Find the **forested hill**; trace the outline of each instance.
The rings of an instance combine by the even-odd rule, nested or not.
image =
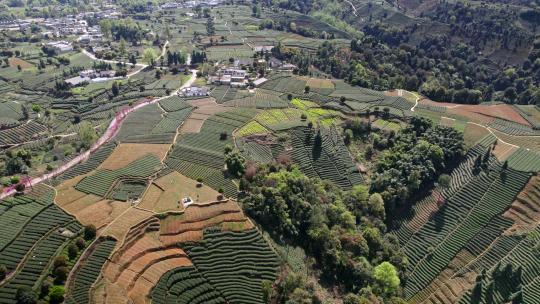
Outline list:
[[[467,1],[450,2],[429,0],[393,1],[372,1],[362,0],[340,1],[318,0],[290,0],[279,2],[265,1],[266,5],[286,9],[290,9],[314,16],[350,33],[354,38],[349,46],[330,40],[319,48],[315,56],[289,54],[289,58],[301,66],[312,64],[317,68],[335,77],[344,78],[352,84],[381,90],[401,88],[420,92],[434,100],[473,104],[486,101],[501,101],[520,104],[540,104],[540,91],[538,85],[540,81],[540,8],[539,1]],[[301,33],[301,25],[293,24],[294,30]],[[299,70],[308,73],[308,68]]]

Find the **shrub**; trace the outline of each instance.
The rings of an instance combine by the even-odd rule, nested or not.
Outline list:
[[[70,260],[72,260],[77,257],[79,251],[78,247],[74,244],[73,243],[69,245],[67,249],[68,253],[68,256]]]
[[[49,294],[50,303],[52,304],[54,303],[56,304],[61,303],[65,300],[64,299],[65,290],[63,286],[53,286],[50,291]]]
[[[84,227],[84,239],[89,240],[91,240],[95,238],[96,236],[96,227],[93,225],[88,225]]]
[[[52,285],[51,282],[47,281],[44,281],[41,286],[40,291],[40,298],[42,298],[49,294],[50,289]]]
[[[7,273],[7,269],[6,266],[2,265],[0,265],[0,280],[2,280],[6,277]]]
[[[20,193],[23,192],[24,192],[25,188],[25,185],[21,183],[17,184],[15,187],[16,191]]]
[[[59,267],[54,270],[55,282],[59,283],[63,283],[66,280],[69,273],[69,268],[65,266],[60,266],[62,267]]]
[[[75,243],[79,250],[82,250],[86,245],[85,240],[82,238],[80,237],[76,239]]]
[[[53,264],[53,268],[55,269],[59,267],[62,267],[67,266],[67,260],[66,256],[62,255],[55,258]]]
[[[229,135],[225,132],[221,132],[220,135],[220,140],[226,140],[228,136]]]
[[[16,301],[17,304],[35,304],[37,301],[37,297],[36,293],[29,287],[27,286],[23,286],[19,288],[18,288],[15,295]]]

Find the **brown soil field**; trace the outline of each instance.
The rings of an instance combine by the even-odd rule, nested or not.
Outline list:
[[[117,250],[111,259],[107,263],[104,269],[104,276],[108,284],[123,291],[116,296],[120,303],[130,302],[137,303],[147,303],[147,298],[152,288],[159,280],[162,275],[169,270],[178,267],[192,265],[185,252],[179,248],[174,244],[169,247],[164,247],[162,243],[158,240],[157,232],[146,232],[133,242],[127,243]]]
[[[163,159],[166,155],[170,147],[170,144],[148,144],[126,143],[122,143],[115,148],[113,152],[99,167],[101,169],[106,169],[113,170],[122,168],[128,165],[132,162],[145,156],[149,154],[155,155],[159,159]]]
[[[204,123],[204,120],[197,119],[193,119],[187,118],[184,122],[180,128],[179,132],[180,134],[193,133],[199,133]]]
[[[140,208],[148,210],[153,210],[156,206],[157,202],[158,202],[160,197],[163,192],[161,189],[152,183],[149,186],[141,200],[141,201],[137,206]]]
[[[239,231],[252,228],[253,224],[245,216],[235,201],[223,201],[206,204],[193,204],[187,207],[183,213],[179,214],[171,214],[161,220],[160,235],[160,241],[167,246],[181,242],[202,240],[203,235],[203,230],[208,227],[215,226],[221,227],[222,230],[230,230]]]
[[[202,127],[206,119],[207,119],[212,115],[222,112],[227,111],[229,108],[222,105],[216,103],[214,98],[205,98],[189,101],[187,102],[196,108],[188,117],[184,122],[181,127],[179,131],[181,133],[198,133]]]
[[[474,112],[469,111],[460,107],[452,107],[454,108],[449,108],[447,109],[447,113],[460,116],[463,117],[472,122],[478,123],[483,125],[487,125],[495,120],[495,117],[489,116]]]
[[[464,140],[466,147],[470,147],[474,146],[474,144],[487,135],[490,134],[489,130],[481,126],[476,125],[474,124],[468,123],[465,128],[464,133]]]
[[[215,201],[220,193],[205,185],[201,187],[197,187],[197,182],[175,171],[156,180],[152,183],[142,199],[138,207],[152,211],[157,213],[161,213],[169,211],[183,211],[184,207],[181,200],[186,197],[191,197],[194,201],[194,203],[205,203]]]
[[[329,79],[308,78],[307,78],[307,77],[303,79],[307,81],[307,86],[309,86],[312,88],[325,88],[332,89],[335,87],[334,86],[333,82]]]
[[[61,207],[63,207],[85,196],[86,194],[75,189],[74,186],[80,182],[86,175],[81,175],[74,178],[65,181],[56,187],[54,188],[57,190],[57,194],[55,198],[55,202]]]
[[[148,297],[152,289],[158,282],[161,277],[168,271],[175,268],[179,267],[190,266],[192,265],[191,261],[187,258],[183,257],[174,258],[163,260],[153,264],[149,267],[145,271],[134,284],[129,293],[130,298],[133,299],[133,303],[138,304],[144,304],[148,302]]]
[[[118,244],[122,243],[130,228],[153,215],[151,212],[135,208],[131,208],[124,213],[121,217],[116,220],[102,232],[104,236],[112,236],[118,240]]]
[[[98,230],[108,224],[123,212],[129,208],[129,204],[123,202],[111,200],[104,200],[100,197],[92,194],[85,194],[75,189],[74,186],[85,176],[79,176],[72,179],[68,180],[56,187],[57,193],[55,200],[58,205],[66,212],[76,217],[83,225],[87,225],[91,224],[95,225]]]
[[[485,116],[489,118],[499,118],[529,126],[531,125],[511,106],[506,104],[500,104],[498,105],[460,105],[454,108],[450,109],[452,111],[462,115],[466,112],[471,113],[474,118],[474,114]]]
[[[449,118],[445,117],[441,117],[440,124],[440,125],[444,126],[451,127],[454,125],[455,121],[454,119]]]
[[[19,65],[20,65],[22,69],[29,69],[34,67],[34,65],[20,58],[12,57],[8,60],[11,67],[16,67]]]
[[[101,200],[75,213],[75,215],[80,222],[85,225],[91,224],[95,225],[99,229],[101,229],[111,222],[129,208],[129,204],[125,202],[112,200]]]
[[[505,212],[503,216],[507,217],[515,222],[515,229],[533,229],[540,221],[540,176],[538,175],[532,177],[522,191],[518,195],[509,209]]]
[[[214,217],[225,214],[230,214],[239,213],[243,216],[241,209],[235,201],[224,201],[222,202],[217,202],[206,204],[193,204],[187,207],[181,215],[170,215],[161,221],[161,228],[160,230],[161,234],[174,234],[185,230],[184,226],[189,223],[194,223],[205,220],[211,219]]]
[[[384,93],[386,96],[397,97],[399,96],[398,91],[399,90],[393,90],[389,91],[385,91]]]
[[[156,180],[154,183],[164,191],[160,197],[154,210],[156,212],[163,212],[171,210],[178,210],[178,205],[182,205],[181,200],[186,197],[191,197],[194,201],[194,203],[205,203],[215,201],[219,194],[218,192],[208,186],[204,185],[201,187],[197,187],[197,182],[175,171]],[[183,206],[180,207],[184,210]]]
[[[125,304],[129,303],[129,300],[126,291],[121,287],[117,285],[112,283],[105,278],[101,277],[101,278],[96,285],[96,289],[92,293],[93,299],[96,304]]]
[[[447,107],[449,108],[458,106],[458,104],[451,103],[445,102],[439,102],[433,101],[427,98],[422,98],[419,100],[419,104],[423,104],[433,106]]]
[[[524,148],[529,149],[538,153],[540,153],[540,136],[514,136],[503,133],[493,129],[491,129],[492,131],[497,137],[506,142]]]
[[[504,143],[499,140],[498,140],[496,145],[493,151],[493,153],[497,158],[501,162],[506,160],[510,155],[518,149],[518,147],[505,143]]]

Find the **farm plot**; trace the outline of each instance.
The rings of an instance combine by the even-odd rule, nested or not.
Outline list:
[[[307,82],[306,85],[310,87],[310,91],[311,90],[322,95],[331,95],[332,93],[335,89],[333,82],[329,79],[311,78],[307,78]]]
[[[393,131],[397,131],[402,128],[401,127],[400,123],[389,120],[382,119],[378,119],[373,122],[373,126],[374,126],[382,130]]]
[[[131,229],[121,247],[116,250],[114,254],[106,264],[103,272],[104,276],[104,281],[109,285],[115,286],[122,292],[115,298],[122,297],[124,302],[144,303],[151,290],[158,282],[161,276],[165,274],[168,270],[179,267],[192,265],[184,252],[179,248],[175,246],[166,247],[160,243],[154,231],[159,222],[156,218],[152,218],[139,224]]]
[[[29,121],[28,123],[9,129],[0,131],[0,146],[13,145],[40,139],[46,136],[48,129],[43,125],[33,121]]]
[[[540,131],[532,129],[529,125],[525,125],[514,122],[504,120],[497,118],[491,122],[488,126],[489,127],[497,130],[509,135],[521,135],[519,136],[528,135],[540,135]]]
[[[307,108],[303,110],[291,108],[283,109],[273,109],[260,112],[254,119],[257,122],[266,128],[277,131],[278,130],[283,130],[299,126],[306,126],[308,121],[310,121],[315,125],[319,123],[326,125],[330,125],[334,123],[339,114],[337,111],[318,108],[309,108],[305,105],[313,103],[306,101],[302,101],[302,106]],[[305,119],[301,118],[305,114]]]
[[[226,175],[222,170],[215,169],[204,165],[201,165],[187,161],[180,160],[172,158],[168,158],[166,161],[166,165],[176,170],[182,174],[194,180],[201,178],[204,184],[216,189],[223,188],[225,197],[236,198],[238,194],[238,190],[236,184],[231,180]]]
[[[514,198],[525,185],[529,178],[529,174],[511,169],[506,169],[503,175],[499,174],[500,169],[499,164],[496,162],[491,165],[491,172],[487,174],[481,173],[448,200],[444,205],[410,240],[405,246],[405,250],[411,262],[410,266],[411,276],[405,288],[406,295],[410,297],[427,287],[444,269],[461,249],[471,242],[474,236],[482,231],[483,227],[491,220],[510,206]],[[421,248],[427,248],[434,245],[434,250],[428,252],[427,249],[420,250],[419,244],[423,244]],[[444,223],[441,231],[440,225]]]
[[[102,198],[93,194],[88,194],[78,191],[74,187],[85,176],[79,176],[66,181],[56,187],[57,194],[55,200],[58,205],[66,212],[74,216],[82,223],[86,225],[90,224],[94,224],[98,229],[113,219],[108,218],[114,216],[129,206],[123,202],[111,202],[102,200]]]
[[[245,156],[249,159],[253,160],[260,163],[268,163],[274,161],[274,156],[270,145],[253,140],[249,139],[242,139],[237,142],[238,146],[239,144],[240,149]]]
[[[155,180],[140,202],[139,207],[151,210],[158,213],[169,211],[180,211],[185,208],[181,202],[183,198],[190,197],[196,203],[204,203],[213,201],[217,199],[219,193],[206,185],[198,186],[198,183],[194,180],[186,177],[175,171],[170,173]]]
[[[253,51],[250,47],[243,45],[232,45],[230,46],[213,46],[206,49],[206,53],[208,60],[213,61],[226,61],[230,58],[253,58]]]
[[[166,144],[148,144],[126,143],[122,143],[117,146],[109,157],[104,160],[98,168],[101,169],[112,170],[116,170],[122,168],[139,159],[147,155],[153,155],[159,159],[163,159],[167,153],[170,145]]]
[[[299,77],[291,76],[282,76],[284,77],[279,77],[271,79],[263,84],[261,88],[274,91],[284,93],[282,92],[294,93],[298,94],[303,93],[306,85],[307,81]]]
[[[26,196],[21,196],[19,197],[15,197],[9,200],[0,201],[0,222],[4,224],[0,226],[0,250],[4,250],[6,245],[13,241],[13,240],[31,219],[38,214],[51,204],[53,200],[32,199]]]
[[[124,121],[116,137],[117,140],[121,142],[150,143],[167,143],[170,141],[163,142],[159,137],[148,140],[141,140],[141,136],[146,139],[152,130],[162,119],[162,112],[158,105],[153,104],[144,107],[130,114]],[[146,123],[140,123],[144,121]]]
[[[337,131],[333,128],[328,129],[323,127],[316,131],[305,127],[295,128],[291,133],[292,137],[292,158],[294,162],[298,164],[301,170],[309,177],[317,177],[330,180],[339,186],[345,189],[351,189],[354,185],[361,184],[363,180],[346,147]]]
[[[488,148],[478,144],[469,149],[465,158],[450,174],[450,186],[446,189],[437,189],[429,196],[414,205],[412,209],[409,213],[405,213],[403,217],[397,220],[396,227],[398,227],[394,232],[401,244],[406,244],[415,232],[419,230],[429,219],[433,213],[439,209],[437,202],[440,193],[446,199],[452,196],[471,180],[474,176],[473,171],[473,166],[478,156],[483,156]]]
[[[527,126],[531,125],[510,105],[504,104],[499,104],[497,105],[459,105],[454,108],[450,109],[450,110],[459,114],[464,114],[465,112],[482,115],[488,117],[495,119],[496,118],[507,121]]]
[[[205,121],[211,116],[230,109],[216,103],[214,98],[199,99],[201,100],[190,101],[189,104],[196,108],[194,109],[188,117],[183,124],[179,132],[183,134],[188,133],[199,133]]]
[[[533,229],[540,220],[540,215],[538,211],[540,208],[540,176],[536,175],[531,178],[525,187],[516,198],[509,209],[504,213],[504,217],[512,220],[515,224],[515,229]]]
[[[195,241],[201,241],[204,230],[211,227],[217,227],[222,230],[226,230],[241,231],[253,228],[251,221],[246,217],[236,202],[229,200],[222,200],[205,203],[194,203],[185,208],[184,212],[178,213],[171,213],[161,219],[160,225],[159,238],[161,242],[167,246],[179,243]]]
[[[202,303],[212,303],[216,304],[223,303],[227,303],[224,297],[199,273],[195,267],[190,266],[173,269],[166,273],[159,281],[152,291],[151,297],[153,303],[159,304],[174,303],[191,303],[195,304]]]
[[[242,137],[251,135],[256,134],[262,134],[270,132],[266,129],[266,128],[256,121],[251,121],[239,129],[236,133],[236,135]]]
[[[9,126],[13,124],[17,124],[19,120],[23,118],[22,111],[22,107],[20,104],[13,102],[2,102],[4,103],[0,103],[0,123],[4,126]]]
[[[177,96],[173,96],[159,101],[160,106],[166,111],[169,112],[175,112],[181,110],[192,107],[182,98]]]
[[[74,188],[85,193],[94,194],[102,197],[106,197],[114,183],[116,181],[121,178],[137,178],[141,179],[146,178],[158,171],[161,167],[161,161],[152,155],[148,155],[143,158],[139,159],[120,169],[114,170],[99,170],[93,175],[84,177]]]
[[[176,134],[178,127],[184,122],[191,112],[193,108],[186,108],[181,110],[173,112],[169,112],[164,114],[162,119],[151,131],[152,134],[171,134],[174,138],[174,134]]]
[[[181,173],[192,179],[196,179],[200,177],[205,178],[205,182],[212,187],[218,186],[219,187],[224,186],[229,190],[226,194],[236,196],[236,191],[226,179],[221,171],[224,163],[224,159],[223,152],[227,144],[232,144],[232,132],[237,128],[243,125],[253,117],[255,113],[253,110],[245,109],[234,109],[236,110],[217,114],[206,119],[199,133],[184,134],[180,136],[174,149],[167,158],[165,162],[168,166],[177,170]],[[204,173],[204,168],[208,168],[210,171]]]
[[[261,89],[257,89],[254,94],[249,95],[238,99],[235,99],[224,102],[224,105],[229,106],[251,108],[258,108],[262,109],[273,108],[284,108],[288,107],[288,103],[284,100],[280,98],[279,94],[277,92]]]
[[[81,225],[55,205],[50,205],[32,218],[19,233],[8,245],[0,251],[0,259],[10,273],[16,270],[13,274],[0,289],[0,303],[12,303],[18,288],[22,286],[26,286],[35,289],[39,286],[39,283],[48,270],[48,265],[60,249],[67,242],[66,235],[60,232],[57,228],[64,228],[70,233],[76,234],[82,229]]]
[[[504,251],[504,254],[490,264],[484,265],[489,269],[486,274],[482,279],[482,285],[487,287],[482,288],[481,293],[481,299],[484,301],[498,303],[510,302],[514,293],[521,292],[522,299],[520,303],[536,303],[538,299],[538,277],[540,277],[540,263],[538,263],[540,256],[539,251],[530,249],[540,245],[540,229],[537,227],[526,237],[521,238],[508,249]],[[458,303],[471,303],[471,290],[462,297]],[[493,284],[493,292],[489,294],[486,290],[489,284]],[[519,269],[511,266],[519,264]]]
[[[26,286],[35,289],[39,286],[38,282],[42,280],[47,273],[49,264],[59,251],[67,242],[66,237],[57,231],[55,231],[43,237],[33,248],[34,249],[28,253],[31,257],[24,261],[22,266],[8,282],[4,286],[0,287],[0,303],[12,303],[18,289],[22,286]],[[82,226],[76,227],[80,230]]]
[[[270,249],[265,241],[255,228],[244,232],[207,232],[201,242],[182,245],[182,247],[192,261],[199,273],[228,302],[237,303],[263,303],[263,297],[261,285],[263,280],[274,281],[279,263],[276,254]],[[179,293],[178,300],[183,301],[186,297],[190,297],[190,293]],[[217,297],[216,293],[211,297]]]
[[[90,253],[86,256],[81,258],[84,260],[79,264],[78,268],[73,270],[72,281],[67,283],[68,287],[65,299],[65,304],[75,304],[90,303],[90,296],[91,288],[94,283],[101,274],[101,270],[104,264],[110,255],[116,244],[116,240],[110,239],[100,239],[91,249]]]

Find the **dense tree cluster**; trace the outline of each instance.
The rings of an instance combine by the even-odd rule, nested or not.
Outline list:
[[[305,248],[310,255],[314,256],[322,271],[322,276],[327,280],[340,284],[346,290],[360,295],[372,290],[378,296],[388,298],[399,294],[399,273],[406,267],[404,258],[394,237],[385,234],[384,216],[384,202],[378,193],[369,194],[367,186],[359,185],[349,191],[345,192],[329,182],[308,178],[293,166],[284,167],[280,165],[272,164],[256,168],[248,167],[241,183],[242,194],[240,200],[247,213],[273,233]],[[375,271],[381,263],[385,263],[381,270]]]
[[[535,41],[533,32],[516,25],[516,21],[525,18],[535,24],[537,12],[532,10],[519,14],[513,10],[495,6],[469,5],[458,2],[454,4],[441,3],[425,15],[434,26],[438,24],[436,33],[428,30],[428,26],[417,23],[397,26],[387,22],[375,21],[367,22],[360,27],[364,35],[352,40],[349,47],[337,42],[327,41],[320,46],[315,56],[308,53],[296,54],[287,58],[288,52],[276,52],[284,58],[300,66],[312,64],[319,69],[335,77],[345,79],[352,84],[375,89],[383,90],[401,88],[420,92],[435,100],[471,104],[493,100],[523,104],[540,104],[540,41]],[[289,8],[304,12],[306,7],[312,8],[310,1],[287,1]],[[300,74],[308,74],[308,69],[301,69]],[[272,26],[272,22],[264,22],[264,27]]]
[[[386,204],[387,211],[393,212],[396,206],[405,204],[410,198],[430,184],[437,181],[439,175],[452,169],[460,160],[464,154],[463,135],[459,132],[452,128],[441,126],[432,126],[430,121],[420,118],[412,118],[411,126],[394,135],[390,134],[386,142],[388,149],[382,152],[376,164],[376,171],[372,178],[372,191],[380,192]]]
[[[130,42],[134,44],[138,44],[144,37],[146,31],[141,28],[139,24],[134,21],[130,18],[116,20],[112,19],[105,19],[100,22],[100,26],[103,33],[106,37],[110,37],[116,41],[124,40]]]

